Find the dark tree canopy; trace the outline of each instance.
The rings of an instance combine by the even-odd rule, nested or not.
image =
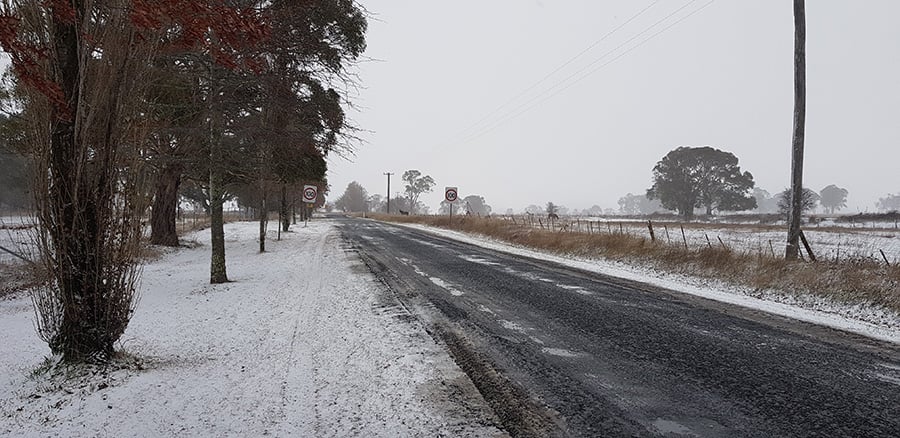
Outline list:
[[[715,211],[741,211],[756,208],[756,199],[751,195],[754,184],[752,175],[748,172],[741,172],[737,157],[730,153],[709,147],[680,147],[671,151],[657,163],[653,170],[654,185],[646,192],[649,199],[659,199],[665,208],[678,211],[685,219],[691,219],[695,208],[705,207],[707,215]]]
[[[559,206],[555,204],[552,202],[548,202],[545,210],[548,215],[558,215],[560,210]]]
[[[833,214],[838,210],[845,209],[847,205],[846,203],[848,194],[848,190],[832,184],[822,189],[820,193],[821,200],[820,202],[822,206],[829,214]]]
[[[801,205],[801,212],[806,213],[814,210],[819,202],[820,198],[819,194],[812,190],[804,187],[802,192]],[[780,214],[787,218],[791,208],[791,189],[786,189],[777,196],[778,200],[778,210]]]

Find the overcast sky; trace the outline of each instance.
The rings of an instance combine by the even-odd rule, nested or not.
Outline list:
[[[576,210],[591,207],[618,208],[617,200],[627,193],[643,193],[650,185],[653,165],[674,147],[707,145],[734,153],[759,186],[773,193],[789,186],[793,100],[793,21],[791,0],[499,0],[424,1],[420,0],[361,1],[373,14],[368,35],[368,61],[360,66],[361,89],[353,119],[367,134],[352,161],[333,159],[330,164],[331,199],[337,199],[350,181],[358,181],[371,193],[385,193],[387,172],[394,172],[391,192],[403,190],[399,177],[406,169],[418,169],[438,182],[434,192],[422,198],[435,211],[446,186],[459,186],[460,195],[481,194],[497,213],[552,201]],[[900,37],[900,1],[813,0],[807,2],[807,119],[805,185],[817,191],[832,183],[850,190],[847,212],[872,211],[877,198],[900,191]]]

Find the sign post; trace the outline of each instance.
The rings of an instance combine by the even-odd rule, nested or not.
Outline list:
[[[458,187],[445,187],[445,199],[449,204],[450,210],[449,221],[449,225],[452,226],[452,222],[453,204],[458,198]]]
[[[305,222],[304,227],[308,226],[308,221],[315,203],[318,197],[317,186],[313,185],[304,185],[302,195],[302,199],[304,203],[308,203],[308,210],[305,215]]]

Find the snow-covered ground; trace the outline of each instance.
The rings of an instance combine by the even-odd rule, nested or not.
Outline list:
[[[32,218],[25,216],[2,216],[0,219],[0,247],[21,254],[27,252],[31,246],[31,239],[28,228],[32,226]],[[0,249],[0,264],[15,262],[19,262],[16,257]]]
[[[229,276],[233,283],[208,285],[209,231],[196,234],[199,247],[174,250],[145,265],[138,308],[120,346],[140,363],[110,373],[62,380],[45,374],[31,375],[50,351],[34,332],[30,300],[22,296],[0,299],[0,331],[5,339],[0,346],[0,436],[497,436],[487,407],[471,383],[421,325],[394,302],[353,253],[346,251],[335,228],[326,220],[315,220],[306,228],[298,225],[279,242],[268,241],[268,254],[256,253],[257,223],[234,223],[226,226]]]
[[[736,285],[661,271],[649,267],[602,259],[590,259],[552,254],[499,241],[487,237],[417,224],[398,224],[490,249],[553,262],[589,271],[650,284],[664,288],[808,322],[860,334],[877,339],[900,344],[900,315],[881,309],[860,305],[855,306],[832,302],[819,297],[801,296],[775,291],[758,291]]]
[[[891,222],[850,224],[830,222],[813,225],[804,225],[804,232],[816,256],[827,260],[869,259],[881,262],[885,257],[892,263],[900,263],[900,230]],[[679,224],[653,221],[656,239],[676,245],[682,245],[686,242],[689,248],[725,245],[730,249],[743,253],[783,254],[787,228],[780,229],[751,224],[723,224],[694,222],[684,228],[684,237]],[[564,223],[568,230],[597,233],[622,232],[649,238],[648,223],[631,220],[618,221],[608,218],[594,218],[578,219],[562,218],[559,222],[554,221],[552,226],[556,229]],[[549,228],[546,218],[542,218],[543,226]],[[517,223],[522,224],[525,219],[516,218]],[[535,218],[534,226],[541,227]]]

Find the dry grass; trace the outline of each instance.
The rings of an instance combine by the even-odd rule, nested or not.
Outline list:
[[[594,234],[545,230],[514,224],[508,221],[488,218],[454,217],[451,228],[447,217],[427,216],[395,216],[375,215],[374,219],[403,223],[415,223],[479,234],[514,244],[565,255],[591,258],[597,257],[649,265],[656,268],[678,273],[730,282],[760,290],[778,290],[789,294],[818,296],[846,304],[872,304],[900,312],[900,266],[887,266],[874,260],[866,259],[836,262],[822,261],[814,263],[798,261],[792,262],[768,255],[740,253],[715,245],[698,249],[687,249],[679,245],[653,242],[646,238],[618,232]]]

